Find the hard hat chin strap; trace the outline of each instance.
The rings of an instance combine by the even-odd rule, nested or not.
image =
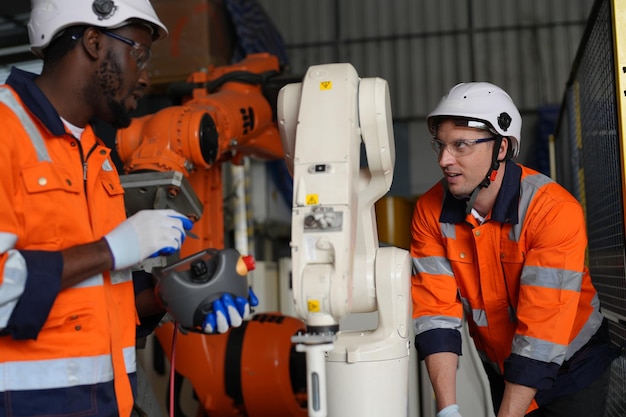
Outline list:
[[[500,164],[502,161],[498,160],[498,156],[503,137],[500,134],[495,141],[492,154],[492,160],[490,168],[485,177],[478,186],[474,189],[467,202],[465,214],[470,214],[474,206],[477,197],[479,193],[483,188],[487,188],[496,177]]]

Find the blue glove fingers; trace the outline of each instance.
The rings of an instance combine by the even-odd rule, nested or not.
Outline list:
[[[242,316],[238,313],[237,307],[233,298],[231,294],[226,293],[220,298],[226,308],[227,314],[228,324],[233,327],[239,327],[242,323]]]
[[[215,332],[217,328],[217,322],[216,313],[214,312],[210,312],[205,318],[205,319],[203,323],[203,331],[210,334]]]
[[[229,319],[231,326],[232,327],[240,327],[243,322],[243,318],[242,316],[234,305],[228,307],[228,311]]]
[[[252,287],[249,287],[249,295],[248,299],[250,306],[254,307],[259,305],[259,301],[258,298],[254,292],[253,293]]]
[[[179,249],[172,247],[165,247],[156,252],[149,256],[149,258],[152,258],[160,256],[168,256],[173,254],[177,252]]]
[[[247,300],[239,296],[235,301],[231,295],[226,293],[212,303],[213,311],[206,316],[203,325],[203,331],[206,333],[226,333],[230,327],[239,327],[243,321],[243,315],[239,309],[242,309],[244,313],[249,312],[249,306],[247,309]]]
[[[236,297],[235,302],[237,309],[237,310],[241,317],[245,317],[244,318],[248,316],[250,312],[249,304],[248,300],[242,297]]]
[[[225,306],[222,299],[218,299],[213,302],[213,310],[216,315],[216,328],[219,333],[225,333],[229,328],[227,308]]]
[[[168,217],[180,219],[182,223],[184,230],[191,230],[193,226],[193,222],[187,217],[183,216],[168,216]]]
[[[186,234],[180,229],[181,238],[180,236],[180,243],[177,248],[173,247],[165,247],[154,253],[149,257],[152,258],[160,256],[168,256],[173,254],[177,252],[185,241]],[[177,219],[181,220],[182,224],[184,230],[190,230],[193,226],[193,222],[186,217],[182,216],[168,216],[168,217]]]
[[[194,224],[188,217],[182,216],[169,216],[167,217],[175,218],[181,220],[183,230],[180,230],[181,236],[181,241],[179,247],[180,248],[184,242],[186,237],[186,233],[183,231],[187,231],[191,230]],[[161,254],[165,255],[169,255],[172,253],[164,253],[161,250]]]
[[[232,308],[236,310],[236,307],[235,302],[231,294],[227,293],[226,293],[222,295],[220,299],[223,304],[225,308],[225,313],[227,313],[228,323],[229,325],[233,325],[230,319],[230,309]]]

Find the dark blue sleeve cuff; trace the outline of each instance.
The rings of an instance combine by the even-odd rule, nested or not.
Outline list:
[[[462,352],[462,341],[460,331],[453,329],[432,329],[415,336],[415,343],[418,354],[419,360],[423,360],[427,356],[434,353],[445,352],[451,352],[461,356]]]
[[[15,340],[36,339],[48,316],[54,302],[61,289],[61,277],[63,269],[63,259],[60,252],[37,251],[20,251],[26,262],[27,276],[24,291],[15,307],[5,329]]]
[[[504,378],[506,381],[543,390],[551,388],[556,378],[560,366],[555,363],[550,363],[539,361],[514,354],[512,354],[504,361]]]

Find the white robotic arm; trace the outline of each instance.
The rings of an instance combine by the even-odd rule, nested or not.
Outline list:
[[[350,66],[330,65],[310,68],[302,83],[288,85],[280,92],[278,109],[292,107],[282,100],[299,102],[297,119],[288,120],[279,116],[279,128],[297,123],[294,136],[280,136],[289,142],[284,149],[293,149],[293,160],[291,154],[287,157],[293,170],[294,188],[292,227],[292,261],[293,275],[298,277],[293,283],[297,314],[305,320],[312,333],[338,332],[339,320],[350,312],[352,300],[353,259],[355,255],[359,174],[360,133],[357,102],[359,81],[355,70]]]
[[[329,64],[310,67],[302,82],[283,87],[278,98],[278,121],[287,163],[294,179],[294,197],[292,211],[292,286],[296,313],[306,322],[306,334],[293,338],[307,357],[309,412],[310,417],[357,415],[365,416],[406,415],[410,312],[409,293],[410,261],[408,252],[395,248],[379,248],[374,205],[391,187],[395,157],[389,93],[386,81],[379,78],[360,79],[351,64]],[[378,327],[373,330],[350,332],[339,331],[339,322],[351,313],[378,312]]]

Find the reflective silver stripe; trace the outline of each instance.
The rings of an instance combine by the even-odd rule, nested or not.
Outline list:
[[[477,326],[482,327],[488,327],[488,322],[487,318],[486,313],[484,310],[480,309],[472,309],[472,316],[473,320]]]
[[[93,276],[73,286],[73,288],[84,288],[102,286],[104,281],[103,279],[103,275],[102,274],[98,274],[98,275]]]
[[[112,284],[118,284],[128,282],[132,280],[132,272],[129,268],[124,270],[116,271],[111,271],[111,280]],[[82,288],[89,287],[102,286],[104,281],[103,274],[99,274],[89,278],[82,282],[74,286],[74,288]]]
[[[124,269],[120,271],[111,271],[111,284],[122,284],[129,281],[133,279],[132,271],[129,269]],[[93,276],[74,286],[74,288],[99,287],[104,283],[104,278],[101,273]]]
[[[0,232],[0,253],[3,253],[8,251],[9,250],[14,248],[17,241],[17,235],[12,233]]]
[[[459,297],[463,306],[466,316],[471,315],[472,318],[475,324],[480,327],[488,327],[488,322],[485,310],[481,309],[473,309],[470,304],[468,300],[460,295],[460,290],[459,292]]]
[[[130,268],[129,269],[125,269],[111,272],[111,282],[114,284],[124,283],[129,281],[132,280],[132,272]]]
[[[596,293],[591,304],[594,308],[594,310],[579,333],[569,345],[566,355],[566,360],[570,359],[578,350],[584,346],[599,329],[603,320],[603,317],[600,312],[600,303]]]
[[[444,238],[455,239],[456,239],[456,227],[454,224],[446,223],[441,223],[440,225],[441,233]]]
[[[115,271],[111,271],[111,280],[112,284],[118,284],[128,282],[132,280],[132,272],[129,268],[125,270]],[[102,274],[97,275],[93,276],[74,286],[74,288],[83,288],[88,287],[103,286],[104,278]]]
[[[123,349],[123,353],[125,362],[126,372],[128,373],[132,373],[136,372],[137,369],[136,364],[136,350],[135,346],[131,346]]]
[[[63,388],[81,385],[88,385],[108,382],[113,380],[113,369],[110,355],[101,355],[97,356],[69,358],[32,361],[0,363],[0,392]],[[123,352],[127,373],[136,372],[135,347],[126,347]]]
[[[415,335],[418,335],[426,331],[434,329],[454,329],[458,330],[461,329],[462,321],[460,318],[453,317],[447,316],[424,316],[414,319],[414,323]]]
[[[523,207],[521,201],[518,213],[520,217],[517,224],[512,225],[511,229],[508,236],[510,241],[519,242],[521,234],[521,230],[523,226],[524,218],[527,211],[527,207]]]
[[[522,189],[527,189],[532,188],[536,191],[546,185],[554,182],[555,181],[545,175],[541,174],[535,174],[533,175],[527,175],[522,182]]]
[[[512,227],[509,237],[512,241],[518,242],[521,235],[521,230],[524,224],[526,214],[527,214],[529,206],[537,191],[546,184],[553,182],[552,178],[539,174],[527,176],[521,183],[519,207],[518,209],[519,213],[519,220],[517,224]]]
[[[512,344],[512,353],[528,358],[544,362],[553,362],[558,364],[562,364],[565,358],[567,350],[567,346],[558,344],[535,338],[529,336],[515,335]]]
[[[25,287],[27,275],[26,264],[25,260],[19,251],[15,250],[10,250],[6,252],[7,256],[4,266],[4,272],[0,286],[0,329],[4,329],[8,322],[19,299],[23,293]]]
[[[23,127],[26,131],[35,149],[40,162],[50,162],[51,160],[43,139],[39,131],[29,116],[10,91],[6,88],[0,88],[0,101],[4,103],[19,119]]]
[[[521,280],[521,285],[525,285],[568,290],[580,292],[582,281],[582,272],[571,271],[560,269],[531,266],[525,266],[522,271]]]
[[[446,258],[442,257],[438,257],[430,256],[432,257],[416,258],[412,258],[413,266],[413,270],[419,273],[425,273],[435,275],[446,275],[451,277],[455,277],[454,276],[450,262]]]

